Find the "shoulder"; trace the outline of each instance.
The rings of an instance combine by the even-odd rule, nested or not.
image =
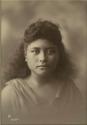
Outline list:
[[[17,90],[21,88],[19,87],[22,86],[23,80],[21,79],[14,79],[12,80],[11,80],[5,83],[6,86],[2,89],[1,94],[2,100],[6,101],[9,100],[16,98],[17,94]]]
[[[14,90],[12,89],[16,90],[22,86],[23,86],[24,80],[20,78],[16,78],[16,79],[9,80],[9,81],[5,83],[5,86],[2,91],[6,91],[6,90],[10,89]]]
[[[10,113],[10,116],[14,117],[12,116],[16,114],[14,113],[18,113],[20,105],[20,98],[19,94],[17,90],[17,87],[18,89],[21,84],[22,84],[22,80],[20,79],[14,79],[12,80],[11,80],[5,83],[7,85],[2,89],[1,94],[1,99],[2,111],[3,115],[2,113],[3,117],[3,123],[4,121],[8,122],[9,120],[9,118],[8,117]]]
[[[22,86],[23,82],[23,79],[15,79],[11,80],[5,83],[7,85],[2,89],[1,94],[1,101],[3,109],[7,109],[6,110],[10,107],[11,110],[11,106],[13,108],[14,107],[18,107],[19,103],[20,105],[21,95],[21,88],[23,88],[23,84]]]
[[[79,106],[84,104],[82,104],[83,102],[83,98],[82,94],[76,84],[73,80],[71,80],[67,82],[66,92],[67,90],[66,94],[67,92],[68,96],[72,103],[73,103],[78,106],[79,104]]]
[[[75,80],[69,80],[67,81],[66,81],[65,85],[68,92],[71,92],[75,94],[76,92],[76,94],[80,94],[80,90],[79,89],[74,81]]]
[[[75,82],[72,80],[70,80],[72,81],[68,83],[68,87],[69,85],[68,89],[69,93],[68,93],[71,103],[71,107],[73,104],[72,112],[75,112],[75,115],[78,119],[81,118],[81,120],[85,118],[83,118],[85,113],[84,106],[84,102],[82,94],[80,90],[77,86]]]
[[[4,84],[7,86],[5,87],[10,86],[17,86],[22,84],[23,83],[23,79],[19,78],[17,78],[15,79],[10,80]]]
[[[78,96],[81,97],[82,96],[80,91],[76,84],[73,80],[69,80],[71,81],[68,81],[67,86],[68,84],[68,88],[71,93],[72,94],[76,96],[74,97]]]

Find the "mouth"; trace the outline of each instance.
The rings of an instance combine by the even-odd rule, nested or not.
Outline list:
[[[45,68],[45,69],[49,67],[46,65],[40,65],[36,67],[39,68]]]
[[[36,67],[48,67],[48,65],[39,65]]]

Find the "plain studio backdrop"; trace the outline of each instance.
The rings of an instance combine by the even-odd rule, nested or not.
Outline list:
[[[87,1],[83,0],[26,0],[2,0],[1,3],[1,12],[2,16],[1,23],[1,62],[0,60],[2,70],[0,74],[5,72],[6,68],[10,62],[14,57],[15,56],[13,56],[22,40],[24,31],[28,24],[32,22],[32,20],[39,18],[47,19],[56,23],[59,23],[60,27],[63,37],[63,42],[67,50],[71,55],[73,63],[75,64],[78,70],[78,73],[75,79],[75,82],[77,86],[81,91],[85,99],[87,98],[86,95],[87,87],[86,82],[87,84]]]

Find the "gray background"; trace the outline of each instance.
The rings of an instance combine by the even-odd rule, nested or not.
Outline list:
[[[60,24],[60,28],[63,36],[63,41],[67,50],[71,55],[72,57],[72,61],[74,62],[78,69],[78,74],[75,80],[77,86],[78,86],[82,93],[84,97],[86,97],[87,85],[86,86],[87,80],[87,1],[83,0],[48,0],[26,0],[28,1],[22,0],[2,0],[1,7],[2,12],[1,25],[1,44],[2,44],[1,48],[2,52],[1,57],[2,63],[1,68],[2,66],[2,73],[12,59],[15,52],[22,39],[24,31],[28,24],[34,20],[38,18],[42,18],[46,19],[51,20],[56,23],[58,23]]]

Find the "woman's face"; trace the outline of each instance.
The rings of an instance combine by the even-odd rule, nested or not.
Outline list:
[[[31,71],[31,74],[35,74],[41,76],[47,75],[46,76],[48,75],[46,74],[52,74],[55,70],[58,63],[59,57],[58,49],[57,46],[50,42],[46,40],[42,39],[37,39],[39,40],[36,40],[29,44],[26,51],[26,56],[25,56],[27,63],[28,66]]]

